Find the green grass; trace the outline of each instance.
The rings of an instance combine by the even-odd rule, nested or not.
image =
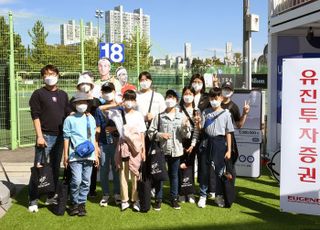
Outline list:
[[[26,188],[19,193],[13,203],[14,203],[7,214],[0,221],[0,229],[91,229],[191,229],[260,229],[320,229],[320,219],[315,216],[301,215],[279,212],[279,189],[278,184],[267,175],[263,175],[258,179],[249,179],[241,178],[237,179],[237,198],[236,202],[231,209],[224,209],[214,206],[213,200],[209,200],[206,209],[197,208],[195,204],[181,204],[181,210],[174,210],[167,204],[163,204],[160,213],[152,210],[147,213],[138,213],[128,210],[121,212],[119,208],[111,204],[107,207],[101,208],[98,204],[100,196],[87,202],[88,217],[71,217],[66,214],[62,217],[54,216],[44,205],[40,206],[39,212],[35,214],[27,212],[27,190]],[[168,195],[168,187],[165,187],[165,195]],[[98,195],[101,195],[100,186],[98,189]]]

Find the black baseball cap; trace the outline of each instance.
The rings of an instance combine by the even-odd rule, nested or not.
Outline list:
[[[232,92],[234,90],[233,85],[231,81],[227,81],[223,83],[221,87],[223,89],[227,88],[231,90]]]
[[[114,84],[110,82],[108,82],[104,83],[101,87],[101,91],[106,92],[111,92],[116,89],[115,88]]]
[[[166,96],[164,97],[168,97],[170,95],[176,97],[177,101],[179,98],[178,93],[174,90],[172,89],[170,89],[166,91]]]

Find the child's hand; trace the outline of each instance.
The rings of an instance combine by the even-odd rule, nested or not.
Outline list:
[[[97,169],[99,166],[99,158],[96,154],[94,162],[94,165]]]
[[[64,159],[63,164],[66,169],[68,165],[68,157],[64,157]]]
[[[166,140],[170,139],[172,136],[170,133],[163,133],[159,136],[162,136],[160,137]]]
[[[185,163],[181,163],[183,164],[180,164],[180,168],[182,169],[186,169],[187,167]]]
[[[228,160],[231,158],[231,151],[227,151],[224,158]]]
[[[213,84],[213,87],[219,87],[220,82],[218,76],[217,78],[217,74],[213,74],[212,80]]]
[[[191,146],[187,149],[186,150],[187,155],[188,154],[192,153],[192,151],[194,147],[192,146]]]

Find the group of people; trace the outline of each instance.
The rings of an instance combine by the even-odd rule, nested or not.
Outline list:
[[[197,161],[200,196],[197,206],[205,209],[207,196],[215,197],[216,204],[220,207],[230,207],[230,203],[226,202],[223,186],[223,180],[228,179],[234,186],[236,174],[233,166],[237,158],[237,150],[234,134],[234,126],[242,128],[251,107],[245,103],[241,116],[238,106],[232,102],[233,86],[231,82],[224,82],[220,87],[217,77],[213,78],[214,87],[207,93],[203,76],[194,73],[189,85],[183,88],[181,95],[173,89],[167,90],[164,97],[152,88],[152,75],[146,71],[139,73],[139,92],[134,85],[128,84],[128,75],[126,69],[122,67],[117,68],[114,76],[110,75],[111,64],[108,59],[102,58],[98,63],[100,79],[95,82],[90,72],[81,73],[76,87],[77,91],[70,101],[66,92],[58,88],[59,71],[54,65],[47,65],[40,70],[45,86],[33,92],[29,102],[36,135],[35,157],[34,166],[39,167],[49,163],[52,168],[55,186],[58,182],[60,165],[62,157],[64,166],[70,170],[71,174],[69,185],[71,206],[69,208],[69,215],[85,216],[87,212],[85,206],[88,195],[95,195],[97,170],[100,174],[102,194],[99,206],[104,207],[114,201],[124,211],[132,205],[133,210],[142,211],[139,198],[138,184],[141,179],[141,166],[151,160],[150,151],[153,142],[157,143],[165,157],[170,185],[170,204],[175,209],[181,209],[179,202],[196,203],[194,189],[187,193],[181,192],[181,176],[186,169],[191,170],[192,176],[191,181],[194,187],[194,168]],[[163,180],[153,180],[150,193],[154,194],[154,210],[159,211],[163,200]],[[38,212],[38,195],[36,187],[30,180],[29,189],[29,212]],[[46,205],[55,204],[58,198],[55,191],[47,196]],[[109,172],[112,171],[112,193],[110,189]],[[129,197],[129,179],[131,179],[131,197]],[[79,146],[86,146],[90,151],[85,152]],[[143,173],[151,173],[149,169]]]

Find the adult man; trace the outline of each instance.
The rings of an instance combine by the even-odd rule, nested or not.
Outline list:
[[[94,97],[99,98],[101,97],[101,86],[106,82],[110,82],[114,84],[116,92],[120,92],[122,87],[120,83],[115,77],[110,75],[111,65],[110,61],[106,58],[103,58],[98,61],[98,70],[100,75],[100,79],[95,82],[95,86],[92,93]]]
[[[52,65],[47,65],[41,69],[41,75],[43,78],[45,86],[34,91],[30,99],[29,103],[31,110],[31,115],[35,129],[36,137],[35,156],[34,165],[41,168],[43,164],[50,163],[53,173],[54,182],[56,186],[58,181],[61,158],[62,157],[63,143],[62,128],[64,120],[70,111],[68,96],[66,92],[58,88],[57,84],[59,76],[59,72],[58,68]],[[39,197],[35,186],[30,179],[29,190],[29,212],[37,212],[38,208],[37,201]],[[52,204],[56,202],[55,197],[55,193],[50,193],[45,204]]]

